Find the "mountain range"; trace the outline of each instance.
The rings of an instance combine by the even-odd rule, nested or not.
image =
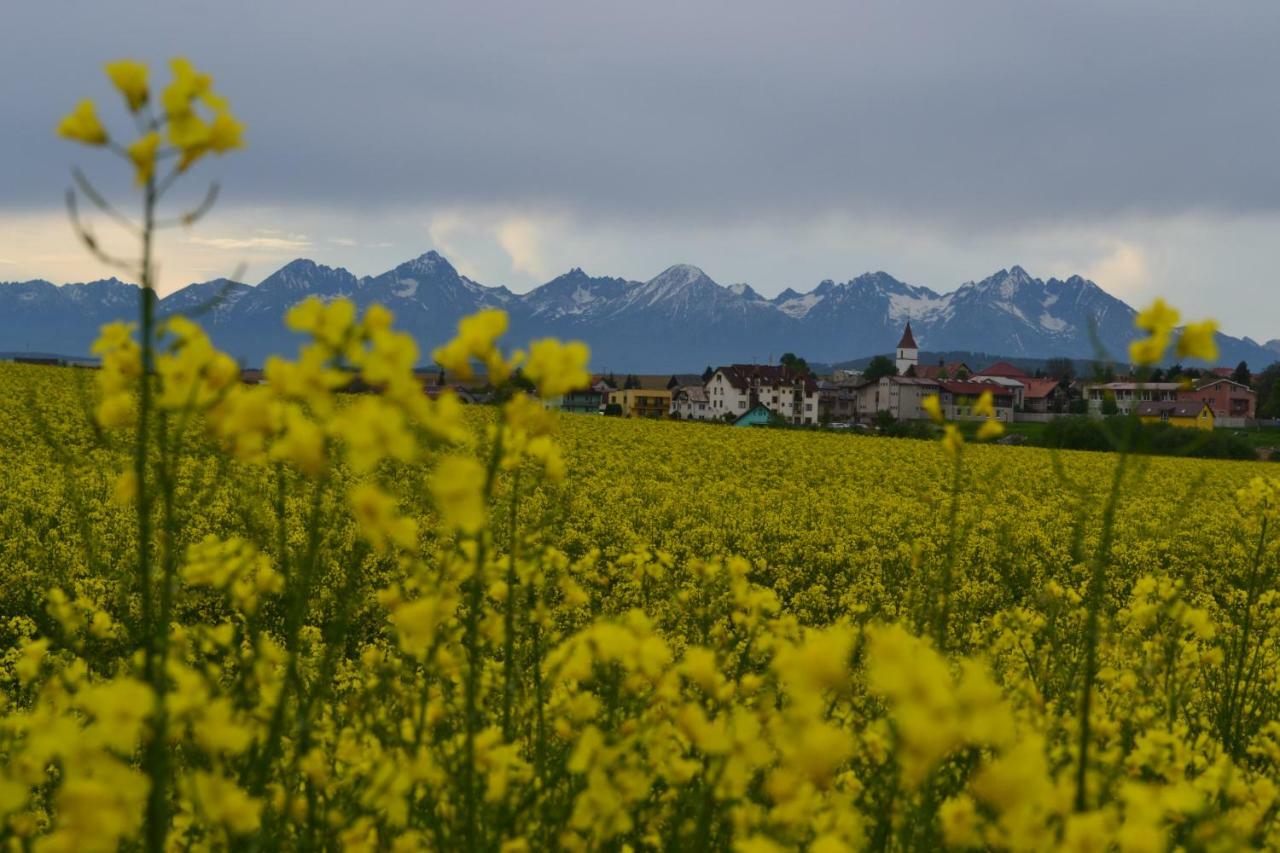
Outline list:
[[[841,283],[827,279],[805,293],[789,288],[770,299],[745,284],[720,285],[695,266],[679,264],[644,282],[593,276],[577,267],[525,294],[476,282],[460,274],[441,254],[431,251],[379,275],[362,277],[301,258],[288,263],[255,286],[223,279],[190,285],[159,300],[159,313],[196,315],[218,345],[248,365],[260,365],[269,354],[294,352],[300,339],[281,322],[288,308],[307,296],[348,297],[362,307],[378,301],[394,310],[398,326],[415,335],[424,355],[451,336],[460,317],[484,307],[501,307],[510,313],[512,346],[540,336],[582,339],[592,347],[592,369],[620,372],[693,371],[710,364],[772,360],[790,350],[813,362],[832,363],[892,350],[908,320],[921,347],[932,351],[970,350],[1029,357],[1098,357],[1097,343],[1121,360],[1135,335],[1133,308],[1082,277],[1038,279],[1017,265],[945,293],[900,281],[885,272],[867,273]],[[0,351],[42,351],[84,356],[102,323],[136,316],[137,287],[114,278],[82,284],[57,285],[41,280],[0,284]],[[1219,334],[1220,364],[1248,361],[1255,369],[1280,359],[1280,338],[1266,343]]]

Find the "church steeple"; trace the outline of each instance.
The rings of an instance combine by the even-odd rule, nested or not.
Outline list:
[[[910,322],[908,321],[896,349],[896,364],[899,375],[903,375],[911,368],[917,366],[919,351],[911,329]]]

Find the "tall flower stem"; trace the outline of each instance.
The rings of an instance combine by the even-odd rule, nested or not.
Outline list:
[[[1092,710],[1093,695],[1098,669],[1098,653],[1100,626],[1100,613],[1105,592],[1110,551],[1113,538],[1115,518],[1128,461],[1132,426],[1129,427],[1115,466],[1107,499],[1103,510],[1100,540],[1092,561],[1086,600],[1085,661],[1080,707],[1080,720],[1074,808],[1083,812],[1087,807],[1087,771],[1091,732],[1090,717]]]

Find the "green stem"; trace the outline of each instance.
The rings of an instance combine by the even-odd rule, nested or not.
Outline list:
[[[1106,573],[1113,534],[1115,517],[1123,480],[1127,465],[1129,446],[1127,440],[1119,454],[1102,518],[1102,528],[1099,546],[1092,562],[1087,598],[1087,618],[1085,634],[1085,670],[1080,707],[1079,752],[1076,774],[1075,810],[1079,812],[1087,809],[1087,770],[1091,731],[1090,720],[1094,687],[1098,671],[1097,654],[1099,642],[1100,614],[1106,583]]]

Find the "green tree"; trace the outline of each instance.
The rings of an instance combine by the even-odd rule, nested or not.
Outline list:
[[[864,379],[868,382],[875,382],[885,376],[892,376],[898,374],[898,370],[894,361],[887,356],[883,355],[878,355],[871,360],[864,372]]]
[[[812,376],[813,373],[806,360],[790,352],[783,354],[780,360],[780,365],[793,371],[803,376]]]
[[[1230,377],[1232,381],[1245,386],[1251,386],[1252,380],[1251,373],[1246,361],[1242,360],[1236,367]]]

